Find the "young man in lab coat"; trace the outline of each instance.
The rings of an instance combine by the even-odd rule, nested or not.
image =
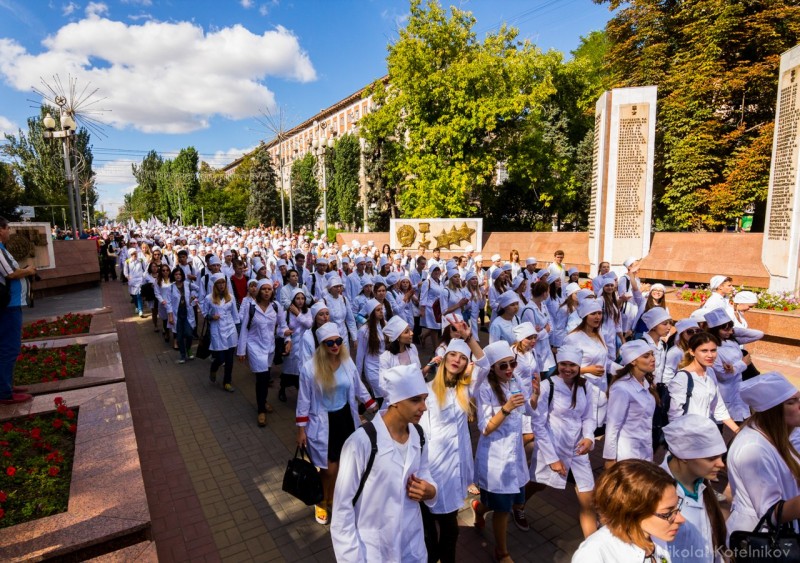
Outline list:
[[[416,365],[395,366],[380,373],[380,382],[389,410],[373,418],[377,439],[377,454],[359,497],[353,502],[367,467],[371,451],[371,441],[363,429],[356,430],[344,443],[334,497],[331,534],[337,562],[365,563],[379,561],[427,562],[427,554],[419,502],[424,501],[429,507],[435,503],[437,488],[430,475],[427,452],[415,427],[426,409],[425,401],[428,390],[421,372]]]

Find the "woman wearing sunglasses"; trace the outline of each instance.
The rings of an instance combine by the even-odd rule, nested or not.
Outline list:
[[[676,479],[678,496],[682,499],[681,515],[687,520],[669,546],[673,563],[694,562],[701,563],[722,563],[722,552],[727,544],[725,518],[709,481],[715,481],[719,472],[725,467],[722,457],[727,450],[724,440],[710,419],[696,415],[686,415],[663,427],[669,452],[661,467]]]
[[[517,363],[514,352],[506,341],[502,340],[491,344],[484,349],[485,357],[475,364],[477,411],[477,423],[480,435],[475,456],[475,482],[480,490],[480,501],[476,500],[472,503],[476,528],[483,529],[485,525],[484,516],[487,511],[493,511],[493,529],[495,541],[494,554],[496,560],[502,563],[513,563],[507,549],[507,531],[509,515],[513,510],[524,510],[525,487],[530,477],[522,438],[523,414],[535,415],[530,402],[530,391],[514,373]]]
[[[329,511],[332,505],[341,452],[344,442],[360,424],[358,400],[371,410],[375,411],[375,403],[362,383],[355,365],[351,359],[337,324],[328,322],[316,330],[316,336],[320,343],[313,356],[301,369],[299,390],[296,410],[297,438],[297,447],[306,448],[314,465],[320,469],[324,494],[323,502],[315,507],[315,520],[321,524],[329,524]]]
[[[604,525],[581,544],[572,559],[572,563],[672,563],[666,544],[674,540],[685,519],[681,514],[682,503],[677,493],[675,479],[663,469],[647,461],[631,459],[618,462],[598,479],[595,497],[596,508]]]
[[[678,321],[675,325],[676,332],[675,336],[674,345],[667,350],[662,380],[663,384],[668,384],[674,377],[680,363],[683,359],[688,348],[688,342],[691,337],[703,331],[699,326],[696,320],[690,318]]]

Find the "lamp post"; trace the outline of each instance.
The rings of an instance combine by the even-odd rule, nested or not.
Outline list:
[[[327,238],[328,229],[327,196],[325,157],[326,148],[333,148],[334,144],[333,138],[325,136],[325,129],[327,124],[323,122],[319,124],[320,134],[314,137],[312,144],[313,151],[320,159],[320,164],[322,171],[323,212],[324,230],[324,234]]]
[[[75,239],[79,238],[82,230],[80,222],[77,222],[74,187],[73,185],[76,178],[73,174],[70,159],[70,140],[75,135],[76,123],[72,115],[63,108],[67,102],[65,98],[58,96],[55,101],[59,105],[60,119],[60,130],[56,130],[56,120],[48,113],[43,119],[43,124],[44,128],[43,135],[44,138],[56,138],[61,140],[63,149],[63,157],[66,181],[67,185],[70,216],[73,234]]]

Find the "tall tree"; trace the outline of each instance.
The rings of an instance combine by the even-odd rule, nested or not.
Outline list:
[[[197,175],[199,167],[199,156],[196,149],[191,146],[180,150],[176,158],[170,163],[170,174],[172,189],[168,193],[172,211],[178,210],[185,224],[191,224],[199,220],[199,209],[196,203],[196,197],[199,190],[199,181]]]
[[[269,154],[263,146],[260,150],[256,150],[246,162],[245,168],[237,176],[248,178],[249,188],[249,203],[247,207],[247,224],[252,225],[264,224],[269,225],[280,224],[281,216],[281,209],[280,196],[277,186],[277,176],[271,164]]]
[[[317,218],[320,213],[320,193],[315,172],[316,166],[316,158],[309,151],[305,156],[293,163],[290,180],[293,192],[293,202],[294,220],[296,228],[303,226],[315,226]]]
[[[766,196],[780,53],[800,43],[800,5],[792,0],[757,1],[743,0],[698,0],[691,2],[640,0],[594,0],[598,3],[609,2],[617,12],[607,25],[610,48],[606,63],[614,86],[659,85],[655,186],[657,227],[668,229],[718,229],[736,219],[749,204],[763,202]]]
[[[359,175],[361,160],[361,151],[359,139],[351,134],[345,134],[337,141],[334,159],[334,176],[333,183],[335,187],[336,199],[335,205],[338,209],[339,220],[353,230],[357,229],[363,221],[363,210],[361,205]]]
[[[0,162],[0,216],[13,221],[19,217],[15,209],[21,204],[21,190],[19,185],[16,180],[12,166],[4,162]],[[50,216],[50,213],[43,214],[39,213],[41,215]]]
[[[162,203],[159,193],[159,178],[165,160],[152,149],[142,160],[140,164],[131,164],[132,172],[137,182],[136,189],[144,196],[142,199],[143,209],[136,209],[132,198],[130,202],[131,208],[128,208],[128,200],[125,204],[127,211],[135,215],[138,219],[155,215],[165,220],[169,218],[169,211],[165,201]]]
[[[399,195],[403,214],[417,217],[432,216],[442,217],[472,215],[480,210],[479,189],[490,183],[519,120],[536,111],[552,90],[548,72],[553,54],[544,55],[530,43],[517,41],[517,30],[505,27],[479,41],[473,29],[476,20],[470,13],[451,7],[449,15],[433,0],[423,6],[421,0],[411,0],[410,17],[397,42],[390,46],[387,61],[391,86],[379,81],[372,91],[377,109],[360,120],[366,139],[374,146],[379,138],[401,140],[392,173],[401,180]]]

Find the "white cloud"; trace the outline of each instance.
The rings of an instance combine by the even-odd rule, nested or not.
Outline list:
[[[136,185],[136,180],[132,172],[131,164],[141,164],[141,160],[120,159],[105,163],[99,167],[94,167],[97,185]]]
[[[243,8],[248,9],[252,7],[254,3],[254,0],[240,0],[240,3]]]
[[[152,4],[152,0],[122,0],[120,1],[124,4],[131,4],[145,6],[151,6]]]
[[[11,39],[0,38],[0,73],[11,86],[21,91],[29,91],[32,86],[39,85],[41,76],[75,77],[80,87],[89,83],[106,99],[97,105],[109,110],[100,119],[118,128],[132,127],[147,133],[184,133],[208,127],[211,118],[216,115],[238,120],[276,109],[274,95],[263,82],[270,75],[304,82],[316,80],[315,69],[293,33],[282,27],[256,35],[240,25],[205,32],[200,26],[190,22],[166,22],[150,21],[140,24],[129,24],[94,16],[66,25],[43,41],[44,51],[38,54],[29,53],[22,45]]]
[[[215,152],[213,158],[207,163],[215,168],[220,168],[243,156],[248,153],[252,152],[258,145],[245,148],[232,148],[225,150],[220,150]]]
[[[62,9],[62,15],[64,16],[68,16],[72,14],[79,6],[77,4],[73,2],[69,2],[69,3],[63,6]]]
[[[266,4],[262,4],[259,8],[259,12],[261,16],[267,16],[269,12],[269,8]]]
[[[86,17],[92,18],[99,17],[108,14],[108,7],[105,3],[99,2],[89,2],[85,10]]]
[[[9,133],[7,134],[17,135],[19,129],[18,125],[9,119],[4,116],[0,115],[0,138],[2,138],[4,134]]]

